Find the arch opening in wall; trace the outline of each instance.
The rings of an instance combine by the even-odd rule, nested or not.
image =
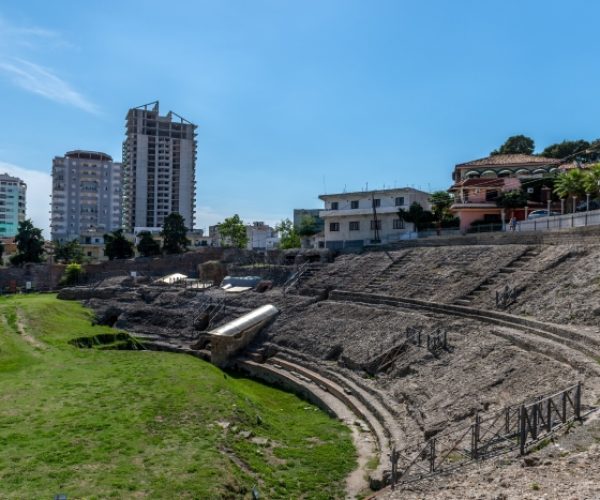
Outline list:
[[[483,172],[482,171],[481,178],[496,178],[497,176],[497,175],[496,171],[492,170],[487,170]]]

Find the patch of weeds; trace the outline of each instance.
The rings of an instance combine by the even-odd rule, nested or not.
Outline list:
[[[540,490],[540,486],[539,484],[534,482],[534,483],[531,484],[531,489],[535,491],[539,491]]]
[[[378,467],[379,463],[379,459],[378,456],[373,456],[367,461],[366,466],[366,468],[369,470],[374,470]]]
[[[552,443],[552,439],[548,438],[546,438],[541,441],[529,451],[533,453],[537,452],[543,449]]]

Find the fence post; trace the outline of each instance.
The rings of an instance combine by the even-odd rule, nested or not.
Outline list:
[[[552,398],[548,398],[547,403],[547,428],[548,432],[551,432],[553,426],[552,423]]]
[[[433,438],[430,441],[430,471],[431,473],[435,472],[436,449],[436,440],[437,439]]]
[[[537,401],[532,407],[532,421],[533,419],[532,427],[531,431],[533,439],[536,440],[538,436],[539,411],[539,404]]]
[[[579,420],[581,420],[581,382],[578,382],[576,389],[575,398],[575,417]]]
[[[473,460],[477,460],[479,455],[478,452],[478,445],[480,437],[480,426],[481,418],[477,412],[475,418],[475,422],[472,426],[471,447],[471,457]]]
[[[397,480],[397,464],[399,457],[399,453],[396,449],[395,446],[392,450],[390,457],[391,461],[391,489],[394,491]]]
[[[520,409],[519,416],[519,428],[520,454],[523,455],[525,454],[525,446],[528,432],[527,425],[527,413],[526,409],[523,404]]]
[[[510,408],[506,408],[505,411],[505,434],[508,435],[509,435],[510,431]]]

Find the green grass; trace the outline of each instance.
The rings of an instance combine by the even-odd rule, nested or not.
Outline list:
[[[77,348],[69,342],[75,339],[117,332],[107,327],[92,326],[90,313],[76,302],[58,301],[53,295],[31,295],[0,299],[0,498],[49,498],[61,491],[74,498],[249,498],[252,485],[256,484],[263,498],[343,498],[344,478],[355,467],[355,454],[348,429],[313,406],[291,394],[223,372],[212,365],[189,356],[160,352]],[[26,335],[18,334],[21,327]]]

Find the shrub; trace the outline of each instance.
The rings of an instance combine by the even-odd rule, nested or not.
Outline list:
[[[71,263],[66,266],[65,271],[60,281],[60,284],[65,285],[71,285],[78,284],[81,280],[84,274],[81,264],[75,263]]]

